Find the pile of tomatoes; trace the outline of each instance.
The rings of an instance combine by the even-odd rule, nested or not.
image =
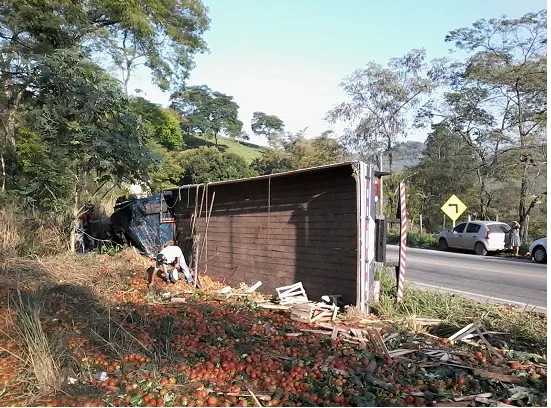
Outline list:
[[[118,288],[111,295],[110,317],[114,322],[110,332],[125,332],[116,345],[99,339],[84,305],[69,308],[65,303],[78,304],[78,300],[55,294],[49,316],[44,316],[44,329],[49,336],[65,338],[68,349],[78,364],[79,396],[75,396],[70,385],[65,386],[64,392],[36,404],[45,406],[255,406],[257,397],[264,406],[429,406],[440,399],[489,391],[500,393],[497,384],[475,378],[466,370],[433,370],[421,367],[412,360],[395,361],[374,355],[370,350],[323,335],[300,330],[310,326],[289,320],[288,312],[259,309],[250,305],[189,297],[188,303],[168,304],[147,304],[147,281],[143,275],[135,273],[127,277],[127,286]],[[7,351],[0,355],[0,379],[8,389],[17,370],[17,345],[6,341],[3,346]],[[485,350],[474,353],[470,359],[482,366],[492,356]],[[160,290],[190,290],[184,282]],[[519,364],[510,364],[511,369],[519,369]],[[86,393],[82,394],[82,387],[88,387]],[[8,405],[18,405],[14,399]]]

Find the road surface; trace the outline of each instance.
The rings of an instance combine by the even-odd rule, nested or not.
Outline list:
[[[514,303],[534,307],[546,312],[547,284],[546,276],[547,270],[546,264],[538,264],[526,259],[505,258],[492,256],[479,256],[472,254],[419,249],[415,248],[407,248],[406,275],[406,282],[429,289],[460,293],[468,297],[484,301],[493,301],[503,303]],[[387,261],[398,261],[398,246],[387,245]]]

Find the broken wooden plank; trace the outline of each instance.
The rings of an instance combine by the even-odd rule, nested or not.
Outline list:
[[[490,393],[483,393],[481,394],[469,395],[460,397],[456,397],[455,396],[454,401],[468,401],[476,399],[477,397],[488,398],[492,396],[494,394]]]
[[[262,283],[260,280],[253,285],[247,289],[247,292],[251,293],[256,291],[262,284]]]
[[[475,324],[475,328],[477,333],[481,340],[495,356],[497,356],[500,361],[504,363],[505,360],[501,354],[490,344],[481,332],[478,326],[478,324]]]
[[[475,406],[475,405],[474,401],[462,401],[458,402],[450,401],[446,401],[444,402],[433,403],[432,406],[435,407],[468,407]]]
[[[448,340],[459,340],[463,338],[462,334],[463,335],[465,335],[469,334],[475,330],[474,325],[474,323],[471,323],[466,326],[449,337],[448,336]]]
[[[276,310],[288,310],[292,307],[291,306],[283,305],[279,305],[271,303],[257,303],[257,306],[265,309]]]
[[[170,300],[170,302],[175,303],[186,303],[186,298],[176,297],[172,297]]]
[[[503,382],[519,384],[522,380],[517,376],[509,375],[480,369],[472,368],[474,375],[488,378]]]

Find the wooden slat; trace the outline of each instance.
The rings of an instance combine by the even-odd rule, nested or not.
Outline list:
[[[321,254],[324,250],[355,251],[357,246],[357,242],[355,238],[343,238],[339,239],[328,236],[324,239],[323,237],[309,237],[307,241],[305,237],[293,237],[278,235],[280,236],[259,236],[255,234],[220,234],[215,235],[209,232],[209,247],[213,245],[234,244],[240,246],[240,244],[250,245],[251,247],[268,245],[274,250],[279,251],[294,250],[294,248],[319,248]]]
[[[325,262],[333,262],[334,258],[345,259],[350,262],[356,262],[357,258],[357,250],[340,249],[326,250],[320,251],[320,248],[312,247],[297,247],[291,244],[285,246],[281,246],[275,245],[265,240],[251,248],[251,245],[243,244],[236,242],[221,242],[213,241],[209,243],[209,251],[215,252],[234,253],[241,253],[250,254],[252,250],[256,254],[267,255],[278,258],[283,257],[294,259],[299,258],[311,258],[314,260],[319,260]]]

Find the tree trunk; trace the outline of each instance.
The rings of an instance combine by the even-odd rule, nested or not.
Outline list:
[[[73,216],[71,222],[71,228],[69,248],[72,253],[75,253],[76,249],[76,239],[77,233],[76,229],[77,225],[77,221],[80,215],[80,210],[78,206],[78,197],[79,199],[78,190],[78,183],[74,186],[73,195]]]
[[[1,159],[2,173],[2,184],[1,191],[5,191],[6,179],[5,161],[4,158],[4,152],[2,151],[0,159]]]

